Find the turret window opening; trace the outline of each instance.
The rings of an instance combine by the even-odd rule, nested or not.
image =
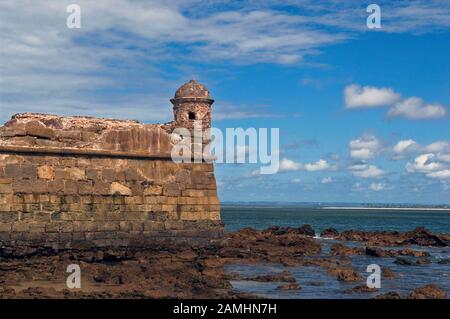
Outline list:
[[[188,116],[189,120],[194,120],[196,119],[196,115],[195,112],[188,112]]]

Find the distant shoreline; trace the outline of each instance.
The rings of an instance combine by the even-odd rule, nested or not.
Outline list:
[[[330,206],[328,207],[322,207],[319,209],[325,209],[336,210],[340,209],[351,210],[408,210],[427,211],[450,211],[450,208],[436,208],[416,207],[362,207],[364,206],[356,207],[346,207]]]

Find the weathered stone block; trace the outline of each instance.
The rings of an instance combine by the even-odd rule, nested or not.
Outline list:
[[[20,164],[6,164],[4,170],[4,176],[7,178],[17,178],[19,177],[21,173]]]
[[[159,185],[153,185],[145,188],[143,194],[146,195],[162,195],[163,187]]]
[[[37,169],[37,174],[38,178],[42,179],[46,179],[50,180],[54,179],[55,175],[54,168],[48,165],[43,165],[45,166],[39,166]]]
[[[63,193],[64,191],[64,180],[49,180],[47,184],[48,191],[50,194]]]
[[[130,169],[125,170],[125,180],[128,181],[136,181],[142,179],[141,175],[139,174],[137,170],[133,168],[128,168]]]
[[[4,184],[0,183],[0,194],[12,194],[13,192],[13,188],[11,184]]]
[[[85,172],[86,176],[86,178],[93,180],[95,180],[99,179],[99,177],[100,171],[96,169],[91,168],[87,168]]]
[[[116,174],[114,170],[115,169],[103,169],[102,172],[102,179],[106,182],[113,182],[115,180]]]
[[[98,223],[98,231],[108,232],[117,231],[119,230],[119,222],[109,221],[105,222]]]
[[[52,129],[48,128],[42,123],[38,121],[31,121],[26,123],[25,127],[26,133],[27,135],[32,136],[50,139],[54,137],[54,132]]]
[[[75,180],[82,180],[86,179],[86,177],[85,170],[77,167],[70,167],[65,170],[68,172],[69,176],[70,179]]]
[[[78,193],[78,186],[77,182],[70,180],[65,180],[64,183],[64,194],[69,195],[79,194]]]
[[[144,231],[155,231],[164,230],[164,222],[154,221],[144,221],[143,223],[143,227]]]
[[[28,180],[23,180],[15,179],[12,185],[14,193],[33,193],[34,188],[32,182]]]
[[[107,195],[111,194],[111,184],[106,182],[101,182],[103,181],[96,180],[94,183],[93,189],[93,193],[95,194],[102,195]]]
[[[122,184],[115,182],[114,181],[111,185],[111,194],[116,195],[120,195],[131,196],[132,193],[131,189]]]
[[[0,232],[10,232],[12,228],[12,223],[9,222],[9,223],[0,222]]]
[[[81,195],[89,195],[93,193],[93,185],[92,181],[79,181],[77,182],[78,188],[78,193]]]
[[[180,196],[181,192],[180,185],[177,183],[169,183],[164,186],[163,193],[166,196]]]
[[[0,178],[0,184],[11,184],[13,179],[11,178]]]

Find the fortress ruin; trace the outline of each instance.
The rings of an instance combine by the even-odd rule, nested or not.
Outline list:
[[[164,124],[142,124],[136,121],[105,119],[89,117],[61,117],[47,114],[25,113],[15,115],[0,128],[0,245],[60,248],[121,247],[151,246],[182,242],[199,243],[222,237],[223,227],[220,218],[220,205],[217,193],[213,163],[177,163],[171,160],[171,152],[174,142],[171,133],[177,128],[183,127],[192,130],[194,121],[201,121],[203,130],[211,126],[211,106],[213,102],[207,89],[192,79],[177,90],[173,99],[174,121]]]

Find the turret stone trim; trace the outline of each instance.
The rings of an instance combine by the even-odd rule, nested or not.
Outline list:
[[[194,80],[192,80],[183,85],[177,90],[173,99],[171,99],[173,106],[174,115],[176,126],[191,129],[193,129],[195,121],[200,121],[202,125],[202,129],[204,130],[211,127],[211,107],[214,101],[210,96],[210,94],[206,87]]]
[[[62,248],[123,247],[166,245],[182,242],[190,244],[204,243],[221,237],[223,233],[213,163],[174,163],[169,155],[173,144],[170,134],[173,129],[185,123],[179,119],[163,125],[87,117],[62,117],[46,114],[24,113],[13,116],[5,125],[0,127],[0,245]],[[182,109],[188,112],[187,104],[183,104]],[[210,125],[210,113],[208,113],[208,125]],[[192,112],[199,111],[193,107]]]

